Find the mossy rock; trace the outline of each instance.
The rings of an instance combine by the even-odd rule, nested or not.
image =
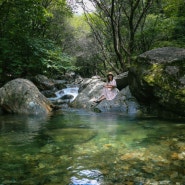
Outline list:
[[[161,48],[156,49],[146,52],[139,56],[130,69],[129,82],[131,91],[137,99],[141,102],[145,104],[151,105],[155,105],[156,107],[160,107],[167,111],[173,112],[181,116],[185,116],[185,49],[169,47]]]

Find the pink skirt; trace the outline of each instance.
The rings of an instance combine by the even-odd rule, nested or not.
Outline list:
[[[106,100],[113,100],[116,96],[118,92],[118,89],[116,88],[110,89],[112,88],[105,88],[104,86],[103,90],[102,95],[105,96]]]

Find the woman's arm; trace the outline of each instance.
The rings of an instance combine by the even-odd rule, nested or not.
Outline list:
[[[111,85],[106,85],[103,87],[110,88],[115,88],[117,86]]]
[[[112,89],[117,87],[116,81],[114,80],[110,83],[112,84],[107,84],[103,87],[109,88],[113,88]]]

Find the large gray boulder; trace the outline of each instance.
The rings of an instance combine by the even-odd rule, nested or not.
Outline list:
[[[129,76],[129,82],[131,91],[134,96],[141,102],[150,106],[158,109],[161,115],[161,111],[169,111],[173,113],[177,114],[181,116],[185,116],[185,49],[169,47],[160,48],[149,51],[144,53],[139,56],[134,64],[130,69]]]
[[[38,89],[31,81],[23,79],[16,79],[11,81],[6,84],[1,88],[0,89],[0,106],[2,110],[9,113],[26,114],[31,114],[36,115],[47,114],[51,112],[53,108],[52,104],[45,96],[40,93]]]
[[[77,108],[83,108],[99,112],[107,112],[111,111],[118,112],[123,112],[133,114],[139,113],[140,111],[140,107],[135,98],[131,95],[129,87],[127,86],[119,92],[115,99],[110,101],[106,100],[104,100],[98,104],[94,103],[94,100],[98,99],[101,96],[103,87],[105,83],[106,82],[101,81],[101,79],[97,77],[94,77],[90,79],[84,79],[84,81],[81,85],[79,94],[75,100],[71,103],[71,106]]]
[[[115,99],[111,100],[112,101],[105,100],[101,102],[93,107],[95,111],[100,112],[111,112],[109,111],[116,112],[122,112],[130,114],[138,114],[142,112],[141,109],[141,108],[136,99],[132,96],[130,91],[129,86],[128,86],[119,91],[119,92]]]
[[[93,78],[84,79],[79,89],[79,93],[75,100],[72,102],[71,106],[77,108],[83,108],[90,109],[92,107],[93,103],[94,100],[98,99],[101,95],[103,86],[104,86],[104,83],[100,78],[96,77],[91,77]]]

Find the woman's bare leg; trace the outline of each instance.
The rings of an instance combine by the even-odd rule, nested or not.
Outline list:
[[[102,95],[99,99],[94,102],[99,103],[103,100],[106,99],[104,95]]]
[[[99,99],[99,101],[101,101],[105,99],[106,99],[104,95],[102,95]]]

